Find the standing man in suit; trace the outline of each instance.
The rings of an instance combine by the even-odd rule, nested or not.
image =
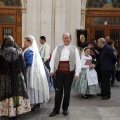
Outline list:
[[[76,47],[70,44],[71,42],[71,35],[69,33],[65,33],[64,35],[63,33],[63,43],[62,45],[58,45],[53,52],[52,57],[50,63],[50,69],[51,67],[50,74],[51,76],[55,75],[56,76],[55,83],[55,99],[53,112],[48,116],[51,117],[52,117],[59,113],[61,105],[62,99],[63,98],[62,108],[63,110],[63,115],[66,116],[68,115],[68,108],[70,99],[70,95],[71,87],[73,79],[76,80],[78,79],[79,74],[81,70],[81,65],[79,53]],[[63,96],[63,90],[64,92],[64,99]]]
[[[99,38],[98,41],[98,46],[101,47],[100,60],[100,68],[102,77],[101,84],[101,92],[102,98],[100,99],[105,100],[106,100],[111,98],[110,83],[110,79],[112,71],[113,70],[117,59],[114,53],[114,51],[112,47],[107,44],[106,43],[105,39],[103,38]]]

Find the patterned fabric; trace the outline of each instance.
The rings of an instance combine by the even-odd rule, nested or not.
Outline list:
[[[31,109],[30,105],[29,100],[24,98],[21,96],[18,97],[19,101],[19,106],[15,107],[14,106],[13,99],[12,98],[6,99],[2,101],[0,101],[0,116],[7,116],[11,117],[25,113],[29,111],[31,111]]]
[[[35,105],[33,104],[43,103],[44,101],[43,89],[43,85],[42,81],[39,81],[39,83],[37,82],[38,81],[34,82],[34,86],[36,86],[36,89],[34,89],[30,87],[30,83],[29,78],[30,80],[30,72],[31,74],[30,70],[31,72],[31,67],[27,67],[27,84],[28,88],[27,86],[28,91],[28,95],[30,100],[30,104]],[[39,90],[37,89],[39,86]]]
[[[0,53],[0,116],[8,116],[10,117],[15,116],[19,114],[25,113],[31,111],[30,107],[30,103],[28,98],[26,86],[25,82],[24,69],[24,63],[23,61],[21,52],[12,47],[8,47],[10,48],[5,48],[5,49],[0,51],[1,55]]]
[[[100,89],[98,84],[94,85],[88,86],[88,82],[87,78],[86,69],[82,69],[82,70],[79,76],[78,80],[74,81],[73,82],[72,86],[75,91],[81,94],[85,94],[94,95],[101,93]]]
[[[18,58],[18,54],[20,54],[20,51],[15,48],[11,47],[9,47],[3,50],[5,51],[2,51],[1,49],[0,54],[1,55],[5,58],[6,62],[7,61],[11,62],[17,59]]]

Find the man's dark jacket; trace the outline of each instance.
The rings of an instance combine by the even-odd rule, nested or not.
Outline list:
[[[108,70],[113,70],[114,67],[117,59],[114,53],[114,51],[112,47],[107,44],[106,44],[102,47],[100,55],[100,69],[101,71]]]

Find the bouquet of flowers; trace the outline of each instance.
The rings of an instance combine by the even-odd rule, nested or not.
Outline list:
[[[99,62],[95,59],[92,59],[92,62],[91,63],[95,65],[99,64],[97,63]]]

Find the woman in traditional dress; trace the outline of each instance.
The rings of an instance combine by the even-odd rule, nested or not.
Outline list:
[[[43,63],[41,58],[40,55],[38,47],[36,43],[36,41],[34,37],[30,35],[30,36],[25,37],[24,45],[26,49],[25,49],[23,53],[25,64],[26,62],[27,72],[27,84],[28,94],[30,101],[30,105],[31,103],[32,110],[35,110],[35,108],[39,108],[40,107],[40,103],[45,103],[43,102],[47,103],[49,99],[49,88],[46,75]]]
[[[21,52],[16,45],[14,41],[13,37],[9,36],[7,36],[3,42],[1,47],[0,54],[0,116],[8,116],[10,120],[11,119],[16,119],[16,117],[17,115],[25,113],[31,111],[30,103],[28,98],[26,86],[25,82],[24,69],[25,68],[23,59],[22,58],[22,54]]]
[[[86,47],[83,51],[82,57],[81,60],[82,70],[79,76],[78,80],[74,81],[73,84],[73,88],[79,93],[81,93],[83,98],[88,98],[87,94],[88,95],[95,95],[100,93],[100,87],[99,89],[97,74],[94,68],[95,66],[96,65],[92,64],[92,57],[90,55],[90,49]]]

